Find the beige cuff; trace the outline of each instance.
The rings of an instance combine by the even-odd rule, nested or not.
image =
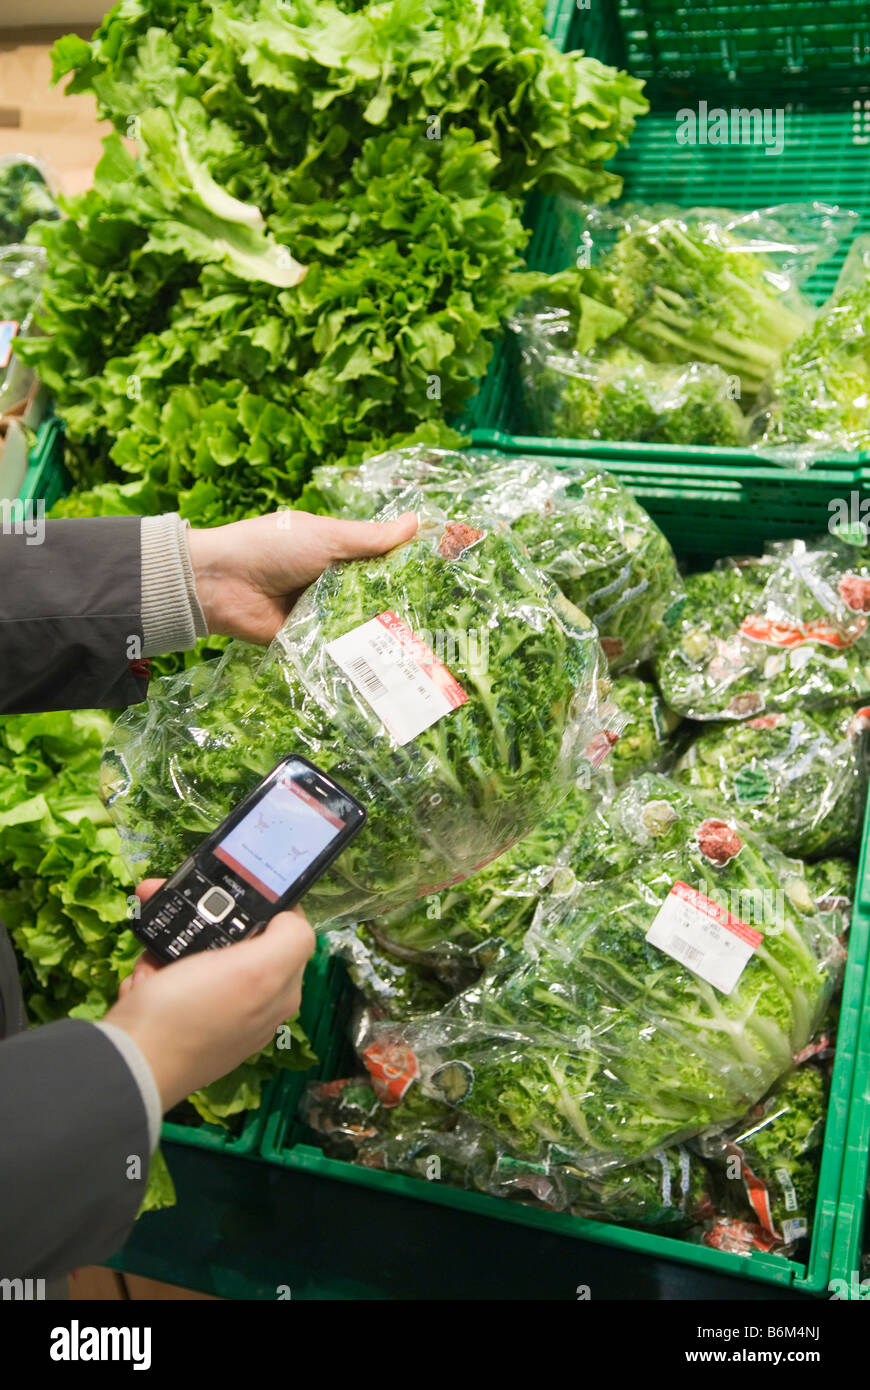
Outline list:
[[[156,517],[143,517],[141,523],[141,602],[144,657],[192,649],[197,639],[209,634],[197,595],[186,535],[187,526],[176,513]]]
[[[113,1024],[102,1021],[94,1023],[112,1042],[124,1058],[139,1088],[147,1118],[150,1150],[153,1154],[159,1143],[162,1120],[162,1108],[161,1099],[156,1082],[146,1059],[138,1045],[126,1031]]]

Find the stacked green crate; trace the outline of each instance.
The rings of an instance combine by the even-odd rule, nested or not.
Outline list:
[[[675,78],[657,65],[657,50],[651,45],[638,69],[625,12],[619,15],[616,0],[600,0],[592,9],[576,11],[569,44],[649,77],[650,113],[639,121],[628,148],[613,164],[624,180],[624,197],[632,202],[731,208],[744,211],[782,203],[815,200],[850,208],[858,214],[857,234],[870,232],[870,63],[867,55],[848,69],[848,80],[839,89],[830,80],[817,89],[807,84],[799,93],[772,47],[767,47],[765,72],[737,72],[736,80],[715,84],[707,72],[693,69],[686,50],[686,65]],[[478,431],[477,441],[498,445],[504,437],[529,437],[532,433],[518,385],[518,352],[510,340],[495,353],[487,379],[467,414],[466,424]],[[712,108],[780,111],[784,138],[781,153],[758,144],[678,143],[678,112],[698,109],[701,98]],[[555,214],[553,199],[534,198],[527,213],[532,234],[526,258],[532,269],[553,273],[575,263],[581,226]],[[622,457],[699,464],[758,461],[750,450],[589,440],[583,452],[608,461]],[[673,6],[663,2],[655,11],[720,14],[737,40],[746,32],[755,33],[761,11],[747,6]],[[830,295],[848,248],[846,244],[809,279],[805,292],[819,305]],[[807,26],[807,43],[820,61],[825,52],[817,27]],[[832,452],[825,463],[839,464],[850,457]],[[710,63],[714,49],[712,38],[704,51]],[[808,12],[809,6],[787,7]]]
[[[688,73],[695,79],[709,83],[743,84],[778,73],[782,82],[819,80],[829,87],[838,79],[852,82],[870,67],[870,16],[863,0],[830,0],[822,7],[807,0],[768,0],[764,6],[697,0],[618,0],[619,22],[631,71],[655,84],[682,81]]]

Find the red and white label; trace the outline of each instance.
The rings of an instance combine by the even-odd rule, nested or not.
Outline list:
[[[363,1052],[363,1059],[371,1077],[373,1089],[386,1109],[398,1104],[419,1074],[419,1066],[414,1052],[404,1043],[383,1039],[370,1044]]]
[[[18,333],[19,325],[18,321],[0,321],[0,370],[4,369],[11,359],[13,342]]]
[[[839,649],[848,649],[866,629],[866,617],[853,623],[848,634],[834,625],[823,621],[779,623],[761,617],[749,616],[740,625],[740,633],[750,641],[787,649],[796,648],[813,642]]]
[[[386,611],[328,644],[327,651],[378,716],[398,744],[406,744],[440,719],[465,703],[468,697],[448,669],[395,613]]]
[[[754,951],[763,940],[762,935],[707,897],[679,880],[673,887],[658,912],[645,939],[688,968],[726,995],[732,992]]]

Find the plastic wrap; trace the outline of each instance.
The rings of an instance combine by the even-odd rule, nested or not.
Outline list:
[[[421,488],[428,499],[457,517],[469,513],[509,524],[527,548],[532,559],[597,626],[612,669],[621,670],[652,654],[666,616],[678,605],[683,592],[673,553],[661,531],[625,487],[613,476],[591,464],[568,463],[556,469],[546,458],[469,451],[465,453],[415,446],[376,456],[354,470],[327,465],[313,472],[311,500],[325,510],[366,519],[408,485]]]
[[[814,709],[864,699],[870,692],[870,552],[861,529],[812,539],[769,543],[762,557],[722,560],[712,570],[687,576],[685,605],[655,657],[656,676],[663,698],[675,711],[699,720],[722,719],[741,720],[771,712],[801,708]]]
[[[403,959],[382,946],[368,924],[331,931],[327,937],[330,951],[344,960],[352,982],[379,1019],[401,1020],[436,1011],[445,1005],[455,991],[432,969],[428,969],[411,959]]]
[[[841,857],[832,857],[805,865],[805,876],[820,910],[836,912],[840,918],[843,935],[849,928],[852,914],[857,874],[857,867],[854,861]]]
[[[383,1094],[398,1102],[411,1086],[460,1107],[521,1158],[573,1164],[592,1174],[641,1158],[711,1127],[731,1123],[770,1089],[817,1030],[845,960],[835,914],[819,912],[798,863],[787,859],[736,821],[710,816],[709,807],[661,776],[643,775],[624,788],[610,811],[618,846],[631,834],[624,872],[594,883],[576,883],[569,892],[543,896],[521,955],[505,962],[431,1018],[401,1025],[376,1025],[363,1049],[367,1067]]]
[[[534,431],[542,435],[736,447],[748,442],[745,412],[783,352],[810,324],[814,311],[799,285],[855,228],[857,214],[821,204],[785,204],[748,213],[711,208],[680,209],[663,205],[617,209],[579,208],[561,202],[557,240],[575,247],[577,268],[559,272],[510,322],[518,337],[525,407]]]
[[[151,684],[148,702],[121,715],[103,764],[103,790],[135,875],[170,872],[280,758],[298,751],[335,774],[368,808],[368,824],[306,896],[306,911],[319,927],[361,920],[461,880],[507,848],[558,807],[582,771],[600,762],[609,747],[599,718],[601,654],[594,627],[534,570],[507,530],[469,528],[426,509],[422,499],[405,496],[398,508],[415,503],[424,521],[414,539],[384,556],[331,567],[304,593],[266,654],[234,643],[220,660]]]
[[[720,805],[733,805],[743,820],[786,854],[803,857],[824,855],[852,847],[859,837],[867,791],[867,730],[870,725],[870,709],[835,709],[759,715],[744,722],[705,729],[678,762],[672,774],[675,780],[714,797]]]
[[[401,1173],[466,1188],[476,1186],[474,1171],[480,1167],[485,1170],[492,1161],[492,1147],[478,1128],[450,1107],[416,1092],[400,1108],[385,1107],[365,1076],[310,1084],[303,1098],[301,1116],[321,1138],[327,1154],[372,1168]]]
[[[39,247],[10,245],[0,248],[0,417],[22,414],[35,387],[34,374],[17,360],[14,351],[15,341],[29,334],[34,324],[34,315],[38,305],[45,265],[45,251]]]
[[[761,449],[782,455],[788,463],[811,463],[817,456],[836,451],[857,451],[870,448],[870,236],[864,235],[853,241],[830,300],[819,310],[815,321],[792,344],[768,382],[751,423],[753,441]]]
[[[813,1064],[801,1065],[782,1081],[737,1124],[721,1132],[709,1134],[694,1141],[694,1145],[712,1167],[716,1180],[715,1195],[721,1218],[712,1220],[704,1242],[721,1246],[723,1218],[726,1232],[734,1220],[759,1227],[762,1234],[761,1247],[786,1255],[794,1253],[797,1243],[809,1237],[815,1201],[826,1115],[826,1091],[823,1073]],[[760,1247],[757,1237],[749,1243],[749,1249]]]
[[[709,1173],[700,1157],[684,1146],[658,1151],[645,1162],[614,1170],[596,1179],[563,1164],[523,1160],[495,1144],[487,1131],[455,1108],[412,1090],[400,1106],[385,1106],[366,1076],[310,1084],[302,1103],[302,1117],[317,1134],[327,1154],[365,1166],[444,1183],[591,1219],[677,1234],[712,1216]]]
[[[443,978],[458,969],[480,970],[500,957],[505,950],[517,948],[532,922],[542,890],[557,891],[574,878],[563,866],[570,842],[598,802],[599,790],[597,785],[575,787],[557,810],[508,851],[464,882],[380,916],[371,923],[372,932],[385,950],[407,961],[424,964]]]
[[[445,969],[461,964],[481,966],[491,963],[504,947],[517,947],[532,921],[542,889],[555,891],[572,883],[571,847],[582,827],[606,801],[610,787],[622,785],[634,775],[659,765],[668,753],[669,741],[680,721],[664,705],[652,684],[627,676],[614,679],[607,699],[619,715],[612,722],[620,732],[594,785],[588,777],[571,792],[556,812],[506,853],[466,881],[424,901],[416,901],[379,918],[372,927],[382,946],[408,960],[420,961],[444,975]]]
[[[667,706],[652,683],[633,676],[623,676],[614,680],[608,697],[626,721],[604,767],[618,788],[639,773],[658,769],[670,757],[674,739],[681,726],[681,717]]]
[[[733,379],[714,364],[696,363],[681,367],[650,363],[629,348],[621,347],[604,349],[596,357],[573,356],[555,367],[551,358],[545,363],[549,372],[558,371],[564,379],[551,416],[540,419],[541,407],[538,403],[539,428],[547,435],[576,439],[628,440],[639,442],[731,448],[744,447],[748,441],[748,425],[733,392]],[[526,379],[535,369],[531,346],[527,347],[524,360]]]
[[[0,247],[23,241],[31,225],[40,220],[56,220],[60,215],[43,166],[29,156],[21,154],[0,156]]]
[[[711,1209],[710,1178],[705,1164],[685,1146],[679,1145],[668,1149],[657,1150],[644,1162],[614,1169],[597,1179],[563,1170],[568,1207],[572,1215],[674,1234],[696,1225],[709,1217]]]

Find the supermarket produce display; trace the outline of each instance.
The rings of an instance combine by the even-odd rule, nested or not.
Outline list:
[[[567,892],[545,894],[521,954],[460,995],[439,1015],[403,1026],[376,1025],[364,1055],[376,1079],[397,1069],[396,1057],[407,1052],[410,1059],[390,1095],[415,1080],[426,1092],[461,1104],[524,1158],[549,1157],[554,1150],[590,1173],[649,1155],[655,1149],[734,1119],[768,1090],[815,1035],[845,959],[835,914],[819,912],[797,864],[786,860],[740,822],[709,817],[709,809],[669,782],[645,773],[616,797],[609,821],[633,836],[622,846],[627,868],[594,886],[580,880]],[[756,904],[743,953],[729,943],[726,966],[717,946],[689,948],[682,932],[739,902]]]
[[[34,444],[36,397],[63,421],[72,487],[53,515],[178,512],[197,527],[286,508],[360,519],[417,511],[420,530],[388,556],[331,566],[300,600],[266,651],[221,639],[156,662],[148,699],[115,719],[97,711],[6,716],[0,721],[0,918],[11,929],[31,1020],[100,1019],[115,998],[139,948],[125,926],[135,880],[173,870],[208,831],[289,749],[327,768],[368,805],[366,830],[305,898],[322,940],[300,1019],[232,1074],[194,1093],[169,1116],[172,1131],[224,1135],[227,1149],[292,1165],[311,1140],[345,1167],[497,1199],[516,1210],[664,1237],[818,1291],[829,1258],[849,1097],[833,1072],[850,922],[863,923],[858,887],[870,714],[868,527],[852,514],[815,538],[773,540],[698,570],[705,543],[684,562],[626,483],[582,454],[592,441],[675,445],[687,479],[701,480],[716,448],[744,451],[748,479],[772,463],[806,471],[869,447],[870,235],[834,179],[824,201],[708,207],[619,200],[629,161],[611,166],[648,116],[643,84],[579,51],[563,52],[544,35],[539,0],[121,0],[89,41],[70,34],[55,46],[56,79],[94,97],[115,132],[105,142],[92,190],[56,201],[51,178],[27,156],[0,159],[0,497]],[[467,434],[463,423],[513,395],[529,432]],[[848,964],[842,1032],[856,1045],[865,932]],[[807,531],[783,471],[773,536]],[[174,1202],[173,1179],[159,1150],[143,1211]],[[676,472],[646,477],[645,503],[681,494]]]
[[[581,814],[559,814],[463,886],[330,938],[364,1003],[354,1012],[351,1039],[369,1074],[311,1083],[302,1114],[327,1153],[366,1167],[432,1180],[433,1162],[445,1183],[583,1218],[672,1233],[723,1253],[795,1257],[811,1236],[827,1095],[820,1063],[833,1052],[828,1004],[842,972],[856,864],[831,852],[856,845],[866,793],[865,718],[854,703],[752,716],[722,724],[671,721],[657,760],[671,775],[646,775],[643,755],[616,778],[619,738],[593,793],[581,794]],[[652,928],[681,883],[688,901],[738,919],[755,944],[731,993],[686,965],[705,970],[689,918],[668,942]],[[610,697],[628,709],[667,708],[649,683],[630,676],[616,681]],[[739,567],[727,562],[702,576],[711,595],[728,583]],[[646,753],[663,728],[647,714],[635,746]],[[806,546],[812,568],[839,540],[827,538]],[[785,858],[776,846],[815,856],[814,863]],[[780,779],[764,813],[764,777]],[[697,954],[680,937],[688,926]]]

